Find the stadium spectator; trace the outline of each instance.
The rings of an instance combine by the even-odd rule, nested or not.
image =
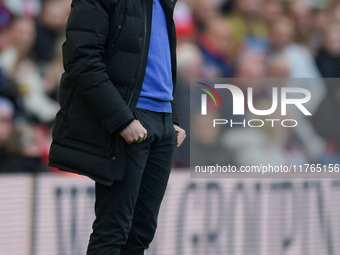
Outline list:
[[[19,172],[25,172],[30,173],[43,172],[48,171],[46,164],[42,161],[42,154],[39,147],[35,126],[23,120],[17,120],[14,124],[14,128],[9,139],[8,145],[11,156],[4,163],[2,167],[2,171],[10,173]]]
[[[190,145],[190,94],[195,92],[190,89],[190,79],[194,77],[197,78],[202,78],[203,62],[203,57],[199,47],[195,44],[190,43],[186,43],[179,46],[177,50],[178,73],[177,78],[177,82],[175,94],[175,102],[178,108],[178,109],[182,109],[178,112],[181,125],[186,131],[187,137],[187,141],[179,148],[174,152],[174,167],[189,167],[190,161],[190,155],[189,151]]]
[[[288,8],[289,12],[288,14],[291,18],[294,23],[294,27],[296,28],[296,42],[300,43],[308,48],[310,48],[312,30],[313,26],[312,21],[312,14],[311,9],[304,1],[298,0],[294,0],[289,2],[289,4]]]
[[[327,9],[319,9],[314,11],[312,22],[313,24],[313,29],[311,37],[311,45],[313,49],[313,53],[314,52],[321,48],[324,42],[324,32],[326,29],[329,23],[331,18],[330,15],[330,11]]]
[[[178,1],[176,5],[175,11],[174,14],[174,20],[176,27],[177,40],[177,44],[179,47],[182,43],[189,42],[196,42],[197,38],[197,27],[193,17],[193,9],[188,5],[187,1]]]
[[[42,81],[39,70],[36,63],[30,57],[35,38],[35,29],[33,20],[29,18],[17,18],[13,23],[9,29],[10,43],[10,47],[4,50],[0,57],[3,69],[5,73],[18,87],[24,107],[26,112],[43,122],[48,122],[53,120],[58,109],[59,109],[59,105],[48,97],[44,91]]]
[[[204,28],[199,40],[199,45],[201,49],[203,55],[204,61],[203,76],[206,78],[210,78],[233,77],[233,70],[231,61],[227,57],[227,53],[230,49],[231,30],[229,25],[225,19],[220,18],[216,18],[208,21]]]
[[[261,18],[267,26],[270,26],[275,20],[275,19],[283,14],[283,3],[279,0],[262,0],[261,3],[261,13],[260,11]]]
[[[264,85],[263,78],[265,78],[266,72],[265,54],[261,51],[257,51],[253,50],[254,51],[248,51],[242,54],[237,61],[235,68],[236,69],[235,74],[235,78],[242,78],[238,82],[237,86],[246,93],[248,87],[253,87],[253,97],[255,101],[263,97],[268,97],[264,89]]]
[[[306,48],[301,45],[294,42],[296,35],[295,27],[294,23],[290,18],[284,17],[279,17],[272,25],[270,29],[270,52],[275,53],[282,53],[286,58],[290,66],[292,78],[319,78],[320,74],[317,68],[313,57],[307,48]]]
[[[263,38],[266,38],[268,33],[267,28],[264,22],[260,18],[260,13],[261,7],[260,0],[237,0],[233,2],[233,10],[227,17],[232,30],[232,36],[231,40],[233,52],[239,52],[237,51],[243,43],[251,44],[263,44]]]
[[[272,25],[270,29],[270,44],[269,53],[273,54],[281,54],[284,56],[288,63],[291,75],[290,78],[320,78],[321,76],[314,59],[312,55],[308,49],[302,45],[295,42],[294,40],[296,33],[293,21],[287,17],[279,17]],[[296,86],[303,87],[310,90],[314,100],[308,102],[309,110],[313,113],[317,108],[325,94],[325,86],[321,80],[315,80],[308,84],[302,83],[297,80],[293,81],[289,86]]]
[[[220,112],[216,111],[215,112],[211,112],[203,118],[200,112],[193,114],[191,120],[192,125],[191,150],[191,159],[196,165],[203,166],[215,165],[217,164],[222,166],[227,165],[232,163],[231,153],[226,149],[222,145],[220,138],[223,129],[221,125],[216,125],[216,128],[211,128],[214,119],[221,119]]]
[[[320,49],[316,57],[316,61],[319,69],[321,73],[323,78],[340,78],[340,23],[332,23],[325,29],[324,43],[323,47]]]
[[[65,0],[59,1],[47,1],[43,4],[43,8],[41,13],[36,23],[37,36],[34,47],[34,51],[37,59],[39,63],[45,63],[51,61],[53,58],[54,49],[56,45],[58,39],[65,29],[68,16],[70,9],[68,5]]]
[[[265,60],[265,55],[263,51],[251,50],[248,51],[241,54],[236,62],[236,72],[235,77],[240,78],[265,78],[266,69]]]
[[[194,19],[198,27],[199,31],[201,31],[207,23],[209,20],[214,19],[221,16],[221,9],[217,1],[207,0],[196,0],[194,6]]]
[[[1,54],[1,61],[2,67],[7,76],[8,77],[12,77],[15,68],[18,63],[22,60],[28,58],[32,50],[33,45],[35,40],[35,34],[36,34],[34,26],[33,20],[29,18],[21,17],[14,20],[9,28],[8,35],[8,42],[7,46]]]

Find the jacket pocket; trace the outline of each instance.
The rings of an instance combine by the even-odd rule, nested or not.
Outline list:
[[[93,111],[83,100],[79,94],[75,93],[73,100],[67,113],[65,126],[64,133],[64,137],[65,141],[69,144],[75,144],[78,148],[81,147],[85,150],[93,152],[91,149],[92,148],[98,151],[105,152],[109,152],[113,146],[113,142],[112,135],[100,121]]]

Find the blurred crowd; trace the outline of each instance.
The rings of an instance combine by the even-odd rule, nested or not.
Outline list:
[[[276,165],[299,164],[308,163],[339,164],[340,140],[339,129],[340,88],[335,79],[319,79],[323,78],[340,78],[340,1],[308,0],[179,0],[175,12],[178,40],[178,76],[176,101],[181,112],[180,122],[191,138],[191,156],[196,165],[215,165],[216,163],[224,165],[257,165],[269,163]],[[249,111],[242,117],[232,115],[232,100],[229,94],[230,102],[223,101],[223,107],[217,108],[208,97],[208,116],[202,117],[200,113],[200,107],[196,107],[188,95],[199,92],[194,85],[190,86],[190,78],[244,78],[246,82],[238,84],[246,95],[248,86],[253,88],[253,101],[256,109],[269,109],[272,104],[272,86],[279,87],[289,86],[306,88],[311,92],[312,98],[307,107],[312,114],[312,118],[305,118],[297,108],[289,111],[286,119],[293,118],[299,122],[296,128],[286,128],[279,125],[274,128],[266,126],[259,128],[228,128],[224,125],[211,129],[213,119],[232,119],[240,122],[244,119],[285,119],[276,112],[270,116],[254,116]],[[179,167],[188,167],[190,162],[189,157],[189,140],[176,151],[175,164]],[[276,78],[281,80],[274,85],[265,82],[264,78]]]
[[[61,46],[64,40],[64,32],[71,6],[71,0],[42,1],[38,0],[0,0],[0,172],[38,172],[51,170],[47,165],[49,146],[51,142],[51,130],[56,113],[59,109],[58,96],[58,89],[60,77],[63,72]]]
[[[216,130],[217,133],[224,132],[223,144],[216,141],[218,135],[204,133],[204,123],[200,123],[199,118],[190,117],[189,106],[190,78],[340,78],[340,2],[321,0],[292,0],[288,1],[274,0],[178,0],[174,15],[178,39],[178,75],[176,100],[179,110],[181,124],[187,131],[189,137],[191,121],[198,145],[205,147],[215,156],[221,154],[226,161],[241,165],[246,157],[250,164],[263,159],[259,154],[259,147],[272,152],[279,151],[278,155],[288,155],[283,161],[297,160],[309,162],[315,160],[326,162],[339,162],[340,144],[340,120],[338,116],[340,105],[340,90],[335,82],[315,82],[309,88],[315,97],[310,108],[313,114],[313,118],[301,122],[300,128],[291,130],[264,129],[254,137],[265,136],[266,144],[254,140],[251,147],[246,134],[238,135],[233,134],[244,130]],[[47,165],[48,154],[54,117],[59,108],[58,99],[58,89],[60,77],[63,71],[61,46],[65,39],[65,29],[72,0],[0,0],[0,172],[23,172],[52,171]],[[176,151],[174,167],[189,167],[189,139]],[[266,86],[259,85],[253,90],[257,105],[268,105]],[[207,158],[214,159],[208,155],[200,155],[201,159]],[[220,116],[222,112],[217,110],[215,116]]]

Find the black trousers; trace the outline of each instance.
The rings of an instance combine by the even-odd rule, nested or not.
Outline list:
[[[171,169],[173,152],[177,142],[177,136],[173,126],[171,113],[159,113],[141,109],[136,109],[135,112],[136,117],[146,129],[148,133],[147,139],[139,144],[134,144],[126,145],[125,149],[126,157],[126,167],[123,181],[115,181],[111,187],[106,186],[96,183],[96,197],[95,210],[96,218],[93,224],[93,229],[88,246],[87,255],[137,255],[144,254],[145,249],[147,249],[153,238],[156,230],[158,213],[166,188]]]

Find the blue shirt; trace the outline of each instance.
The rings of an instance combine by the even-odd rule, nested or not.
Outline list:
[[[152,23],[150,45],[145,75],[139,100],[136,107],[158,112],[165,112],[172,113],[171,101],[174,99],[172,95],[173,89],[173,85],[171,63],[171,57],[169,39],[165,14],[162,6],[159,0],[154,0],[153,7]]]

